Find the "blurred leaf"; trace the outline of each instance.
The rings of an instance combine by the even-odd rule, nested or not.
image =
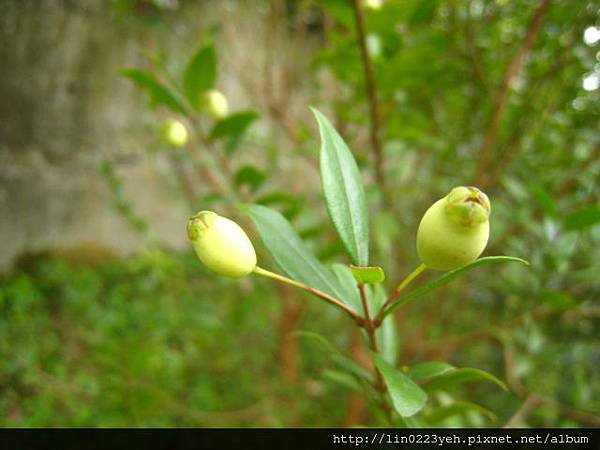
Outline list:
[[[245,165],[240,168],[235,175],[234,183],[239,187],[245,185],[249,186],[252,192],[255,192],[267,178],[267,174],[254,166],[250,165]]]
[[[540,292],[540,298],[543,302],[547,303],[557,310],[562,310],[567,309],[574,306],[574,300],[572,296],[567,293],[559,291],[548,290],[544,290]]]
[[[446,372],[434,377],[423,386],[425,390],[430,391],[441,389],[451,386],[468,382],[477,381],[484,381],[486,380],[494,383],[504,390],[508,390],[506,384],[493,375],[480,369],[470,368],[457,368],[457,369],[446,371]]]
[[[255,202],[264,206],[271,206],[276,205],[282,207],[282,214],[289,220],[296,216],[302,209],[302,199],[285,192],[275,192],[266,194],[256,199]]]
[[[408,370],[407,375],[415,381],[422,381],[445,373],[456,369],[455,367],[447,363],[443,362],[426,362],[413,365]]]
[[[482,265],[504,262],[518,262],[529,266],[528,262],[520,258],[504,256],[493,256],[481,258],[469,264],[448,272],[443,275],[416,289],[402,297],[390,307],[386,311],[385,315],[387,315],[398,307],[418,298],[452,281],[462,274]]]
[[[120,72],[122,76],[130,79],[143,89],[150,95],[151,101],[154,104],[161,104],[183,114],[187,114],[187,109],[183,101],[176,92],[172,91],[163,85],[151,74],[145,71],[137,69],[125,69]]]
[[[324,337],[317,333],[306,331],[296,331],[292,333],[299,337],[309,339],[319,344],[323,350],[325,350],[330,356],[334,363],[359,379],[361,379],[371,383],[373,382],[373,378],[369,372],[368,372],[352,359],[343,354],[338,350]]]
[[[213,44],[209,44],[200,48],[188,64],[185,70],[183,83],[185,95],[189,101],[196,109],[200,109],[201,103],[201,94],[214,86],[216,78],[217,66],[216,54]]]
[[[493,422],[497,420],[497,416],[487,409],[474,403],[458,401],[451,404],[437,407],[428,414],[425,417],[427,421],[438,424],[448,418],[458,415],[462,415],[470,413],[478,413],[486,417]]]
[[[600,207],[587,207],[579,210],[567,216],[564,221],[564,229],[571,231],[583,229],[600,223]]]
[[[558,213],[554,200],[549,193],[540,186],[536,186],[531,189],[538,203],[546,215],[553,217],[557,217]]]
[[[421,25],[427,22],[431,21],[435,14],[438,2],[437,0],[421,0],[416,6],[411,15],[410,22],[411,26]]]
[[[242,111],[230,115],[216,124],[211,131],[210,135],[211,139],[218,139],[227,137],[236,139],[244,134],[252,122],[259,118],[261,116],[255,111]]]
[[[355,279],[358,283],[367,284],[373,284],[382,283],[385,279],[385,273],[383,268],[377,266],[363,267],[355,266],[351,266],[351,270],[353,275]]]
[[[290,224],[281,214],[265,206],[248,204],[240,206],[240,209],[249,215],[256,226],[267,248],[280,268],[291,278],[316,288],[335,297],[347,303],[345,296],[346,291],[339,284],[336,277],[311,254]]]
[[[355,378],[348,373],[329,369],[325,369],[323,372],[323,377],[337,383],[341,385],[357,392],[362,393],[362,388]]]
[[[211,139],[217,139],[227,137],[238,137],[245,133],[251,123],[261,116],[255,111],[249,110],[247,111],[243,111],[232,114],[220,121],[215,125],[211,131]]]
[[[346,144],[325,116],[315,109],[311,108],[319,125],[321,140],[320,162],[323,191],[330,216],[340,237],[351,257],[354,264],[361,266],[368,266],[369,240],[369,231],[367,207],[365,194],[358,168],[352,155]]]
[[[383,377],[389,392],[394,407],[399,414],[403,417],[409,417],[414,415],[420,411],[425,405],[427,401],[427,394],[407,376],[384,360],[380,355],[372,353],[372,357],[375,364],[380,371]]]

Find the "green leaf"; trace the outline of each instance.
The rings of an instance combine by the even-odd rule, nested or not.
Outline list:
[[[317,333],[306,331],[296,331],[292,333],[299,337],[307,338],[319,344],[330,356],[333,362],[354,376],[358,379],[364,380],[369,383],[373,383],[373,378],[370,373],[352,359],[344,355],[338,350],[325,338]]]
[[[340,263],[331,264],[332,269],[338,280],[340,285],[348,291],[346,298],[353,309],[358,312],[362,312],[363,308],[362,303],[358,289],[356,286],[356,280],[355,280],[351,270],[348,266]]]
[[[425,418],[429,422],[436,423],[437,425],[444,420],[457,415],[461,415],[474,412],[483,415],[493,422],[497,421],[497,416],[492,412],[476,403],[459,401],[448,405],[444,405],[434,409],[431,413],[427,414]]]
[[[212,88],[215,84],[217,68],[217,63],[214,45],[209,44],[200,48],[188,64],[184,73],[183,85],[185,94],[191,104],[198,110],[201,105],[201,96],[200,94]]]
[[[421,0],[419,4],[415,8],[411,16],[410,21],[411,26],[421,25],[425,23],[430,21],[434,16],[436,11],[438,0]]]
[[[176,92],[172,91],[163,85],[151,74],[145,71],[137,69],[124,69],[119,73],[123,76],[130,79],[144,90],[150,95],[151,101],[155,105],[160,104],[164,105],[175,111],[185,114],[188,112],[184,102]]]
[[[414,415],[420,411],[425,405],[427,401],[427,394],[407,376],[384,360],[379,354],[372,354],[373,361],[381,373],[388,388],[393,405],[397,412],[403,417],[409,417]]]
[[[254,201],[257,203],[264,206],[271,206],[276,205],[281,207],[283,216],[290,220],[295,217],[302,209],[303,203],[302,199],[297,196],[282,192],[272,192],[259,197]]]
[[[291,278],[316,288],[340,300],[345,301],[346,290],[340,286],[335,276],[323,265],[317,259],[307,248],[290,224],[280,213],[265,206],[246,204],[239,208],[249,215],[256,226],[267,248],[277,264],[284,273]]]
[[[470,368],[459,368],[457,369],[448,371],[433,378],[423,386],[425,390],[430,391],[441,389],[458,384],[475,381],[486,380],[494,383],[504,390],[508,390],[506,384],[493,375],[480,369]]]
[[[382,267],[376,266],[365,267],[355,266],[351,266],[352,273],[355,279],[358,283],[367,284],[373,284],[382,283],[385,279],[385,273]]]
[[[529,262],[520,258],[504,256],[492,256],[478,259],[475,261],[452,271],[447,272],[441,276],[401,297],[397,302],[387,309],[385,315],[389,314],[398,307],[416,299],[452,281],[461,275],[479,266],[489,264],[504,262],[518,262],[522,264],[529,265]]]
[[[315,109],[311,108],[319,125],[321,140],[320,161],[322,185],[327,208],[332,221],[345,247],[349,253],[354,264],[360,266],[368,266],[369,238],[368,212],[365,194],[357,164],[345,142],[325,116]]]
[[[245,165],[240,168],[235,175],[234,182],[238,187],[245,185],[249,186],[250,190],[254,192],[260,187],[267,177],[266,173],[251,165]]]
[[[445,373],[456,369],[455,367],[447,363],[443,362],[426,362],[413,365],[408,370],[407,375],[415,381],[421,381],[444,374]]]
[[[361,386],[354,377],[347,373],[335,370],[325,369],[322,374],[324,378],[328,379],[350,389],[358,392],[362,392]]]
[[[564,226],[565,230],[573,231],[578,230],[589,227],[595,225],[600,222],[600,207],[587,207],[579,210],[567,216],[564,221]]]
[[[252,122],[259,118],[261,116],[255,111],[242,111],[230,115],[216,124],[211,131],[210,135],[211,139],[218,139],[228,137],[233,138],[237,138],[244,134]]]

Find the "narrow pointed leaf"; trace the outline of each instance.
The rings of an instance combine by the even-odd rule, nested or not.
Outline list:
[[[193,106],[198,109],[200,106],[201,94],[214,86],[216,74],[217,63],[215,49],[211,43],[200,48],[188,64],[185,70],[183,83],[185,95]]]
[[[409,417],[414,415],[420,411],[425,405],[427,401],[427,394],[416,384],[408,377],[400,371],[385,361],[382,357],[377,354],[372,354],[373,361],[382,374],[392,400],[392,403],[397,412],[403,417]]]
[[[455,385],[475,381],[489,381],[497,385],[504,390],[508,390],[504,382],[503,382],[493,375],[480,369],[470,368],[459,368],[448,372],[447,372],[433,378],[422,387],[426,390],[430,391],[442,389]]]
[[[321,175],[323,191],[329,215],[340,237],[354,264],[360,266],[368,266],[369,238],[368,215],[366,198],[359,171],[355,160],[347,145],[326,117],[316,109],[311,108],[319,125],[321,141],[320,159]]]
[[[441,276],[401,297],[397,302],[387,309],[385,315],[389,314],[398,307],[416,299],[452,281],[463,274],[477,267],[482,265],[506,262],[518,262],[522,264],[529,265],[529,262],[520,258],[504,256],[492,256],[478,259],[470,264],[461,267],[452,271],[447,272]]]
[[[166,106],[175,111],[186,114],[187,110],[184,100],[176,93],[172,91],[162,84],[151,74],[145,71],[137,69],[125,69],[120,72],[122,76],[130,79],[140,87],[146,91],[149,95],[153,104],[160,104]]]
[[[279,212],[264,206],[247,204],[240,207],[241,210],[248,214],[256,226],[259,233],[271,255],[282,271],[291,278],[304,283],[322,291],[346,303],[346,290],[338,282],[336,277],[312,254],[301,240],[291,225]]]
[[[437,362],[428,362],[416,364],[410,367],[407,372],[408,376],[415,381],[421,381],[438,376],[450,371],[457,370],[454,366],[444,362]]]

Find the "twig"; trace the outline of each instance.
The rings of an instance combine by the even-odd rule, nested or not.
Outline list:
[[[375,175],[377,182],[382,190],[384,205],[389,206],[391,202],[384,170],[384,160],[382,146],[380,138],[381,122],[377,93],[376,89],[372,62],[368,53],[364,21],[364,14],[361,0],[353,0],[355,20],[361,52],[363,68],[365,73],[365,80],[370,112],[370,137],[371,145],[375,160]]]
[[[274,273],[256,266],[254,270],[255,274],[263,276],[280,281],[307,291],[331,303],[340,308],[350,315],[357,323],[362,326],[363,320],[354,310],[339,300],[317,289],[302,283],[279,274]]]
[[[365,315],[365,327],[368,335],[370,348],[375,353],[379,353],[380,349],[378,343],[376,333],[376,327],[371,319],[365,287],[364,283],[358,283],[358,287]],[[390,424],[392,423],[392,411],[389,404],[387,402],[385,395],[387,390],[385,382],[381,373],[378,367],[375,367],[376,381],[376,387],[381,397],[381,405]]]
[[[510,86],[512,82],[519,74],[526,56],[530,51],[537,36],[541,28],[543,16],[550,5],[551,0],[542,0],[535,11],[529,25],[527,33],[517,52],[509,64],[505,72],[498,90],[493,101],[493,107],[490,121],[484,138],[479,165],[475,179],[475,184],[484,187],[487,183],[487,173],[497,141],[498,133],[502,117],[507,104]]]

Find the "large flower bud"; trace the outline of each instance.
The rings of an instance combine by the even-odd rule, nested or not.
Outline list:
[[[211,211],[201,211],[190,218],[187,227],[188,236],[197,255],[203,264],[210,270],[218,274],[235,278],[246,276],[254,270],[257,260],[255,251],[251,242],[242,228],[234,222]]]
[[[209,90],[203,94],[202,104],[204,109],[210,116],[216,120],[220,120],[226,117],[229,111],[229,107],[227,99],[220,91],[216,90]]]
[[[486,247],[489,236],[489,217],[491,208],[488,196],[475,187],[461,187],[455,188],[445,197],[437,201],[427,210],[420,223],[417,234],[417,251],[422,262],[428,267],[439,270],[452,270],[476,260]]]

